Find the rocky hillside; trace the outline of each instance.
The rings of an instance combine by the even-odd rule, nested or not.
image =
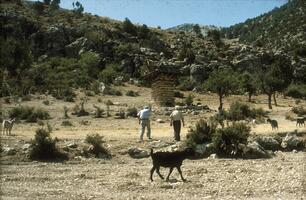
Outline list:
[[[167,30],[172,31],[178,31],[178,32],[182,31],[188,33],[196,34],[194,28],[195,25],[196,27],[196,24],[188,23],[184,23],[186,24],[183,24],[173,27],[167,29]],[[205,36],[207,36],[208,31],[213,30],[219,30],[221,29],[217,27],[212,25],[199,25],[200,30],[202,35]]]
[[[191,33],[162,30],[148,27],[144,25],[135,25],[128,19],[122,22],[95,15],[57,8],[53,8],[40,2],[31,2],[20,0],[5,0],[0,5],[0,23],[1,27],[0,36],[0,63],[2,67],[0,73],[3,82],[0,96],[17,95],[25,95],[32,92],[49,92],[56,97],[60,98],[72,95],[73,88],[83,88],[94,91],[101,82],[108,84],[115,84],[115,80],[126,81],[132,79],[138,79],[143,75],[161,65],[171,66],[181,71],[183,75],[178,81],[178,89],[192,89],[202,84],[214,69],[225,67],[230,67],[236,71],[246,71],[255,72],[268,57],[269,64],[281,55],[295,65],[296,73],[295,79],[305,81],[306,73],[305,61],[298,57],[293,58],[278,50],[268,49],[263,46],[242,43],[235,40],[222,39],[218,30],[211,31],[207,37]]]
[[[305,57],[306,55],[306,33],[305,35],[306,27],[306,0],[290,0],[288,3],[267,13],[252,19],[247,20],[243,23],[237,24],[228,28],[222,29],[222,34],[227,38],[239,38],[240,42],[251,43],[258,46],[263,46],[270,49],[286,51],[292,55],[302,56]]]

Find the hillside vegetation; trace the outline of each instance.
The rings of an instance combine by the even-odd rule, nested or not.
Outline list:
[[[261,45],[246,44],[233,40],[223,39],[221,33],[217,29],[208,31],[207,36],[201,34],[201,27],[194,25],[193,29],[197,34],[164,30],[149,27],[145,24],[139,25],[134,24],[127,18],[122,22],[95,15],[84,13],[82,6],[69,10],[62,9],[52,3],[49,5],[45,3],[15,0],[13,1],[3,1],[0,5],[0,23],[2,28],[0,34],[1,47],[0,62],[2,67],[0,71],[2,80],[1,97],[14,95],[19,96],[24,96],[35,92],[52,94],[55,98],[72,101],[75,96],[74,90],[80,88],[91,91],[97,94],[101,92],[101,84],[107,86],[118,85],[130,80],[144,86],[149,84],[143,81],[138,81],[142,76],[155,69],[162,66],[169,66],[173,69],[179,70],[181,74],[176,83],[177,89],[182,90],[193,90],[197,91],[206,90],[217,92],[214,88],[205,86],[204,82],[209,81],[212,74],[217,77],[222,70],[233,72],[235,86],[225,94],[260,93],[267,94],[270,102],[271,96],[278,92],[285,92],[290,83],[299,84],[306,84],[306,68],[303,47],[305,40],[301,39],[306,35],[300,33],[306,23],[294,24],[303,20],[304,6],[303,1],[293,1],[270,13],[279,13],[271,18],[277,21],[261,20],[276,28],[266,30],[268,37],[272,39],[277,26],[278,19],[285,18],[290,10],[298,9],[297,16],[294,21],[292,15],[282,21],[290,23],[291,27],[288,38],[297,38],[293,42],[303,48],[293,55],[285,49],[288,42],[280,41],[272,48]],[[249,27],[249,23],[254,23],[254,29],[261,26],[256,24],[258,19],[269,19],[264,15],[236,26]],[[108,87],[107,94],[120,95],[121,93]],[[234,34],[229,36],[231,27],[226,34],[229,37],[241,37],[242,42],[246,36]],[[290,88],[304,88],[304,85],[296,87],[292,84]],[[304,98],[303,94],[298,92],[297,96]],[[266,42],[268,46],[273,43]],[[212,84],[218,86],[219,82]],[[290,90],[287,94],[293,94]]]
[[[222,29],[222,33],[225,37],[230,38],[238,38],[242,42],[252,43],[256,45],[274,49],[280,49],[289,52],[294,55],[301,56],[305,58],[306,54],[306,36],[305,32],[306,28],[306,1],[302,0],[292,0],[287,3],[279,8],[276,8],[269,12],[252,19],[249,19],[242,23],[237,24],[230,27]]]

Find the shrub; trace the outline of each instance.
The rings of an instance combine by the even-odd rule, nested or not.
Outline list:
[[[191,106],[193,102],[193,98],[195,98],[190,94],[186,97],[185,102],[187,106]]]
[[[21,106],[19,107],[14,107],[13,109],[9,110],[9,117],[12,118],[16,118],[20,120],[26,120],[26,122],[37,122],[37,120],[45,120],[50,118],[49,112],[44,110],[40,108],[36,108],[27,106]]]
[[[98,134],[88,134],[86,137],[85,142],[91,145],[92,145],[93,148],[90,153],[92,153],[97,157],[101,157],[101,153],[103,157],[104,156],[109,157],[110,155],[108,151],[102,144],[106,142],[103,140],[103,136],[102,136]]]
[[[137,27],[132,23],[131,22],[128,18],[125,18],[124,23],[123,21],[122,27],[124,31],[133,35],[135,35],[137,32]]]
[[[215,124],[220,124],[220,125],[223,129],[224,125],[224,120],[226,120],[227,116],[227,112],[223,109],[221,110],[217,113],[214,115],[210,117],[210,121]]]
[[[68,113],[69,110],[68,107],[64,106],[63,108],[64,112],[64,118],[67,119],[69,118]]]
[[[139,93],[131,90],[130,90],[126,92],[126,96],[133,96],[134,97],[139,96]]]
[[[126,114],[126,116],[130,117],[128,116],[135,117],[136,118],[138,113],[137,109],[134,107],[130,108],[128,108]]]
[[[107,65],[105,69],[99,73],[99,80],[106,84],[110,84],[114,82],[112,81],[116,78],[117,74],[116,70],[114,68],[116,67],[112,65]]]
[[[10,104],[11,102],[10,97],[6,97],[5,96],[4,101],[6,104]]]
[[[200,120],[196,122],[195,129],[190,129],[187,135],[186,145],[191,148],[194,148],[197,144],[201,144],[206,142],[210,142],[212,140],[212,136],[215,132],[216,130],[216,126],[215,124],[211,124],[209,125],[205,120],[201,119]]]
[[[48,100],[44,100],[42,103],[45,105],[50,105],[50,101]]]
[[[292,84],[286,89],[285,94],[287,96],[289,96],[295,98],[304,98],[305,100],[306,96],[306,87],[305,83],[304,85],[296,85]]]
[[[174,97],[180,98],[184,98],[184,94],[179,91],[174,91]]]
[[[63,121],[62,121],[61,125],[64,126],[73,126],[73,125],[69,120],[65,120]]]
[[[67,159],[67,155],[64,154],[59,151],[56,147],[56,140],[51,138],[50,134],[50,130],[46,130],[42,128],[40,128],[36,130],[35,138],[31,141],[32,147],[30,151],[29,158],[33,160],[51,160],[58,159],[62,160],[63,159]]]
[[[297,106],[299,107],[294,107],[292,108],[292,112],[293,112],[299,116],[301,116],[306,115],[306,109],[302,106]]]
[[[253,108],[252,110],[248,105],[240,103],[241,102],[236,102],[231,104],[229,109],[226,115],[227,119],[235,121],[244,120],[248,118],[254,118],[252,119],[258,118],[265,117],[267,114],[268,113],[261,108],[257,109]]]
[[[122,96],[122,92],[116,89],[110,87],[106,87],[103,92],[103,94],[108,95]]]
[[[57,99],[61,99],[68,102],[74,102],[74,100],[76,96],[76,95],[72,88],[67,87],[67,88],[62,89],[58,89],[54,90],[51,92],[52,96],[56,98]]]
[[[102,118],[104,113],[104,110],[99,107],[95,105],[92,106],[96,109],[94,117],[97,118]]]
[[[115,118],[118,119],[125,119],[125,112],[121,110],[115,114]]]
[[[37,1],[33,3],[32,7],[38,15],[39,15],[43,14],[44,8],[44,3]]]
[[[214,135],[213,134],[212,140],[217,150],[218,154],[227,156],[231,155],[233,151],[237,150],[238,145],[239,143],[246,144],[247,144],[247,141],[250,134],[250,127],[245,124],[246,123],[236,122],[238,123],[233,123],[232,125],[222,129],[218,129]]]

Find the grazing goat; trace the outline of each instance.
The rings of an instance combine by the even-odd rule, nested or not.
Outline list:
[[[14,118],[10,120],[3,120],[2,126],[3,134],[4,136],[6,132],[6,135],[11,135],[11,131],[15,121],[15,118]]]
[[[304,127],[305,125],[305,118],[304,117],[301,117],[297,118],[296,126],[300,126],[299,127],[303,125]]]
[[[153,149],[151,149],[151,153],[150,154],[153,162],[153,166],[150,172],[150,180],[153,181],[153,174],[155,170],[162,180],[163,179],[165,178],[159,173],[160,166],[170,168],[170,170],[166,180],[169,181],[170,174],[172,173],[173,169],[173,168],[177,168],[182,180],[185,182],[187,180],[183,178],[183,177],[181,169],[182,162],[187,158],[192,157],[194,154],[194,150],[188,148],[183,151],[169,152],[159,152],[153,153]]]
[[[267,123],[270,123],[272,128],[272,130],[277,129],[278,129],[278,122],[276,120],[272,119],[267,119]]]

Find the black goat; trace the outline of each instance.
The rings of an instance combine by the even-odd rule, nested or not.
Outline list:
[[[305,126],[305,118],[304,117],[301,117],[297,118],[297,121],[296,126],[300,126],[299,127],[303,125]]]
[[[272,130],[277,129],[278,129],[278,122],[276,120],[272,119],[267,119],[267,122],[271,124]]]
[[[177,168],[177,169],[180,174],[182,180],[185,181],[187,180],[183,178],[183,177],[181,169],[182,162],[187,158],[191,158],[194,154],[194,150],[188,148],[183,151],[169,152],[159,152],[153,153],[153,149],[151,149],[151,153],[150,154],[153,162],[153,166],[150,172],[150,180],[153,181],[153,174],[155,170],[162,180],[163,179],[165,178],[159,173],[160,166],[170,168],[170,170],[166,180],[169,181],[169,177],[173,170],[173,168]]]

